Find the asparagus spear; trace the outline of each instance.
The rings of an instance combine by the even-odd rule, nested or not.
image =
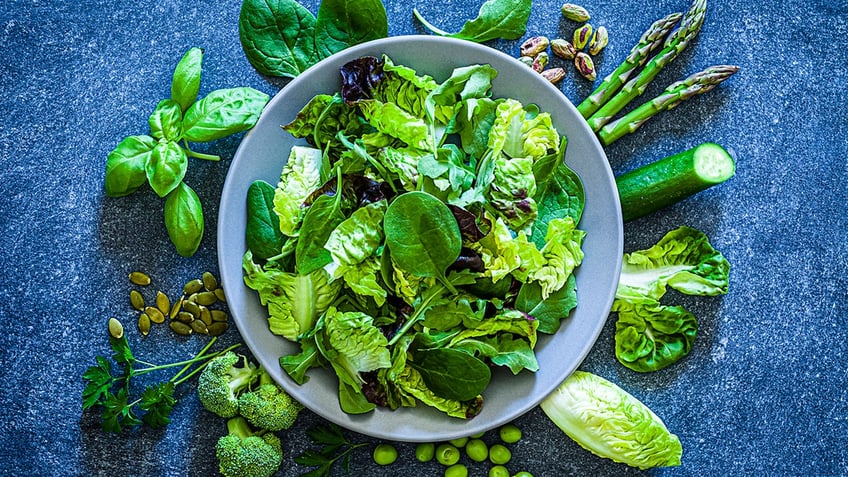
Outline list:
[[[676,12],[654,22],[643,34],[638,42],[631,50],[625,60],[611,73],[605,79],[591,94],[578,105],[577,109],[584,118],[588,118],[610,98],[614,95],[629,78],[633,72],[644,65],[650,57],[651,53],[663,44],[666,36],[677,23],[684,14]]]
[[[588,118],[588,122],[593,131],[597,132],[631,101],[643,93],[647,86],[661,70],[679,54],[699,32],[704,20],[707,4],[707,0],[694,0],[682,19],[680,27],[667,38],[663,49],[647,63],[637,76],[627,82],[619,92]]]
[[[598,133],[598,137],[604,145],[608,145],[625,135],[635,131],[650,118],[660,112],[669,110],[688,99],[707,92],[738,71],[739,67],[728,65],[717,65],[706,69],[668,86],[665,91],[653,99],[644,103],[620,118],[604,126]]]

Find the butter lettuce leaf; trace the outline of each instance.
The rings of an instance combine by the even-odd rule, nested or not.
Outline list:
[[[694,315],[680,306],[666,306],[659,303],[632,303],[622,300],[615,300],[611,311],[618,313],[615,336],[615,354],[620,363],[636,372],[648,372],[658,370],[669,366],[688,354],[694,342],[698,328],[698,322]]]
[[[295,236],[301,220],[303,211],[303,203],[312,192],[321,185],[321,173],[323,154],[319,149],[303,146],[293,146],[286,164],[283,168],[273,199],[274,209],[280,219],[280,229],[282,233],[290,237]]]

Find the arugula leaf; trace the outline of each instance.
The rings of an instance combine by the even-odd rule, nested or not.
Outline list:
[[[483,42],[496,39],[514,40],[520,38],[525,32],[531,9],[532,2],[528,0],[488,0],[481,7],[476,18],[465,22],[461,30],[455,33],[448,33],[436,27],[424,19],[417,9],[413,9],[413,14],[425,27],[438,35],[462,39],[477,42]]]

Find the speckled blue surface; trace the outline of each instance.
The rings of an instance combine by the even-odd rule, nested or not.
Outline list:
[[[719,142],[737,155],[737,175],[730,181],[665,210],[625,225],[625,250],[648,247],[669,230],[684,224],[703,230],[732,264],[729,295],[710,298],[669,295],[700,318],[700,332],[690,355],[677,365],[644,376],[619,365],[613,355],[613,317],[582,367],[614,381],[649,405],[683,441],[683,466],[648,472],[655,475],[848,475],[848,278],[848,225],[845,211],[848,195],[848,117],[845,86],[848,75],[848,2],[713,0],[700,37],[658,77],[646,94],[656,93],[667,84],[712,64],[738,64],[740,72],[713,92],[689,101],[606,149],[616,174],[705,141]],[[131,324],[126,273],[139,268],[153,273],[155,286],[175,295],[185,281],[216,267],[215,228],[209,225],[197,256],[184,260],[173,252],[162,223],[162,202],[148,188],[124,200],[103,197],[105,155],[126,135],[147,133],[147,115],[168,92],[172,67],[188,47],[199,46],[206,50],[201,94],[223,87],[251,86],[273,95],[286,83],[262,77],[247,63],[238,40],[238,1],[204,2],[169,0],[151,2],[5,0],[0,7],[0,224],[5,233],[0,238],[0,378],[5,390],[0,395],[0,475],[207,476],[217,474],[214,443],[225,431],[223,422],[201,409],[190,389],[183,394],[167,430],[128,432],[118,436],[101,432],[97,414],[80,411],[81,372],[109,349],[102,327],[111,315]],[[536,476],[585,475],[642,475],[639,471],[595,457],[577,446],[536,409],[517,421],[526,437],[512,448],[511,471],[528,470]],[[644,1],[583,1],[593,15],[592,24],[608,27],[611,45],[597,58],[601,76],[613,69],[652,20],[687,7],[686,0]],[[420,2],[386,1],[391,36],[424,32],[411,16],[413,7],[446,30],[454,31],[475,15],[482,1]],[[193,161],[187,177],[205,205],[208,225],[216,224],[218,198],[238,136],[205,146],[225,159],[219,163]],[[403,463],[379,469],[366,451],[354,454],[351,476],[442,475],[440,465],[415,463],[411,444],[397,444]],[[204,344],[198,337],[180,341],[160,327],[144,340],[130,333],[137,354],[157,361],[188,356]],[[559,2],[536,0],[526,35],[568,36],[576,25],[560,19]],[[286,452],[279,476],[296,476],[305,471],[291,460],[308,446],[304,431],[321,420],[307,413],[284,437]],[[575,104],[591,91],[590,85],[571,71],[560,87]],[[493,47],[517,55],[519,40],[490,42]],[[240,341],[236,329],[222,337],[224,344]],[[487,465],[473,464],[471,475],[485,475]],[[303,1],[315,13],[318,1]]]

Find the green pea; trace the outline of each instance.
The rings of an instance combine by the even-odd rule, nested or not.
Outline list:
[[[491,467],[488,474],[488,477],[511,477],[507,468],[501,465],[496,465]]]
[[[485,461],[488,457],[488,447],[484,441],[478,438],[476,438],[468,441],[465,447],[465,451],[469,458],[477,462],[481,462]]]
[[[393,463],[397,460],[398,454],[396,448],[389,444],[383,443],[384,444],[379,444],[374,448],[373,455],[374,462],[380,465],[388,465]]]
[[[522,431],[516,426],[512,424],[506,424],[499,429],[499,435],[502,441],[509,444],[518,442],[522,437]]]
[[[423,462],[428,462],[434,458],[435,452],[435,443],[421,443],[416,446],[415,454],[418,461]]]
[[[460,452],[457,447],[449,443],[443,443],[436,448],[435,455],[437,461],[446,466],[451,466],[457,463],[460,458]]]
[[[506,464],[511,458],[511,453],[508,448],[501,444],[493,444],[489,450],[489,459],[493,464],[500,465]]]
[[[458,448],[460,448],[464,447],[467,443],[469,439],[468,437],[461,437],[463,438],[459,438],[448,441],[451,444]]]
[[[526,471],[521,471],[511,476],[514,477],[532,477],[534,476],[530,473]]]
[[[479,432],[479,433],[471,435],[470,437],[473,439],[478,439],[482,438],[485,434],[485,432]]]
[[[462,464],[456,464],[450,466],[445,469],[445,477],[468,477],[468,470],[466,466]]]

